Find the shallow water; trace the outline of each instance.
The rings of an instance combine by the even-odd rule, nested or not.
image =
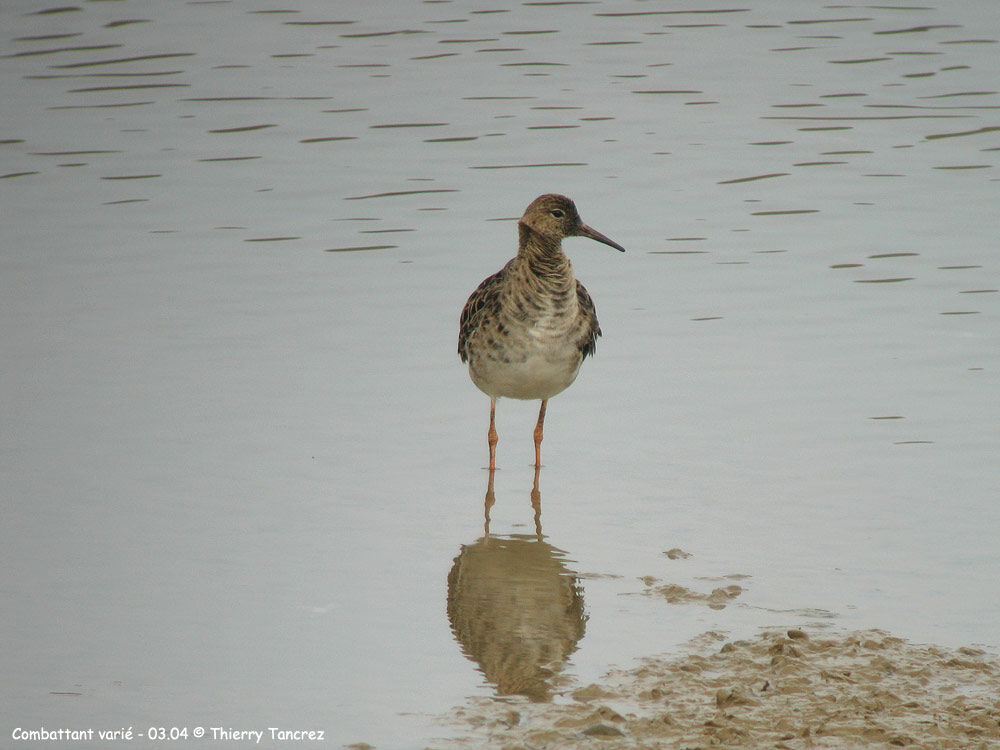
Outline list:
[[[587,222],[629,248],[625,255],[577,238],[565,245],[596,303],[605,335],[573,387],[550,403],[534,511],[531,432],[537,404],[501,401],[499,457],[489,529],[496,538],[532,544],[577,589],[585,620],[553,682],[579,685],[711,629],[739,635],[766,625],[878,628],[917,642],[998,648],[1000,344],[997,243],[1000,23],[991,2],[888,6],[758,3],[708,12],[673,12],[639,2],[478,4],[372,2],[352,9],[323,3],[148,3],[86,2],[43,13],[29,1],[4,3],[0,151],[3,383],[4,571],[2,725],[10,727],[272,726],[323,729],[333,742],[412,748],[446,732],[434,719],[468,697],[494,694],[448,621],[449,573],[465,552],[483,544],[487,403],[454,355],[458,312],[470,290],[514,253],[514,220],[539,192],[570,194]],[[735,584],[742,590],[721,609],[695,596],[672,604],[654,590],[671,583],[701,595]]]

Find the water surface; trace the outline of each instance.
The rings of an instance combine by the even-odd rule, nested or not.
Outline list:
[[[499,678],[455,621],[455,566],[494,546],[534,565],[571,618],[535,618],[539,633],[561,632],[536,697],[587,682],[712,629],[738,636],[765,627],[881,628],[914,642],[998,649],[1000,348],[996,230],[1000,28],[992,2],[858,6],[761,2],[694,12],[634,2],[479,4],[432,3],[90,2],[48,9],[20,0],[3,5],[2,242],[3,438],[5,592],[3,726],[276,726],[324,729],[334,745],[421,746],[449,733],[435,718],[472,696],[494,696]],[[629,248],[624,256],[580,239],[565,245],[596,303],[605,335],[573,387],[550,404],[538,485],[530,466],[536,404],[503,401],[489,538],[484,535],[487,399],[473,387],[454,353],[458,313],[469,292],[515,252],[514,218],[542,191],[573,196],[585,220]],[[499,586],[469,595],[495,613]]]

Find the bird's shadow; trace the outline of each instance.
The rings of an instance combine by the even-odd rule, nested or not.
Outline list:
[[[541,529],[541,499],[538,485],[539,471],[536,467],[530,498],[534,514],[535,534],[490,535],[490,509],[495,504],[494,473],[490,472],[484,504],[485,520],[484,535],[474,543],[463,545],[448,575],[447,612],[453,633],[465,654],[476,663],[484,676],[495,688],[498,695],[522,695],[535,702],[550,701],[566,680],[561,675],[562,668],[584,634],[586,619],[582,589],[577,574],[566,567],[566,553],[546,542]]]

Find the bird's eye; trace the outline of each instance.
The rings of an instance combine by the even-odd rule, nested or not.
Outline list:
[[[562,210],[558,209],[553,209],[551,212],[552,215],[557,218],[562,218],[564,217],[564,213]]]

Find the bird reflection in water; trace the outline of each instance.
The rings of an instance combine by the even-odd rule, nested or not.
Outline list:
[[[575,573],[564,566],[565,553],[546,542],[541,532],[541,504],[538,486],[539,472],[536,467],[531,495],[536,533],[493,536],[489,534],[489,513],[494,502],[493,471],[489,476],[485,505],[486,522],[484,536],[476,542],[463,546],[448,576],[448,616],[454,634],[466,655],[477,663],[488,681],[496,686],[498,695],[522,695],[536,702],[550,701],[559,686],[561,669],[584,634],[586,618],[581,586]]]

